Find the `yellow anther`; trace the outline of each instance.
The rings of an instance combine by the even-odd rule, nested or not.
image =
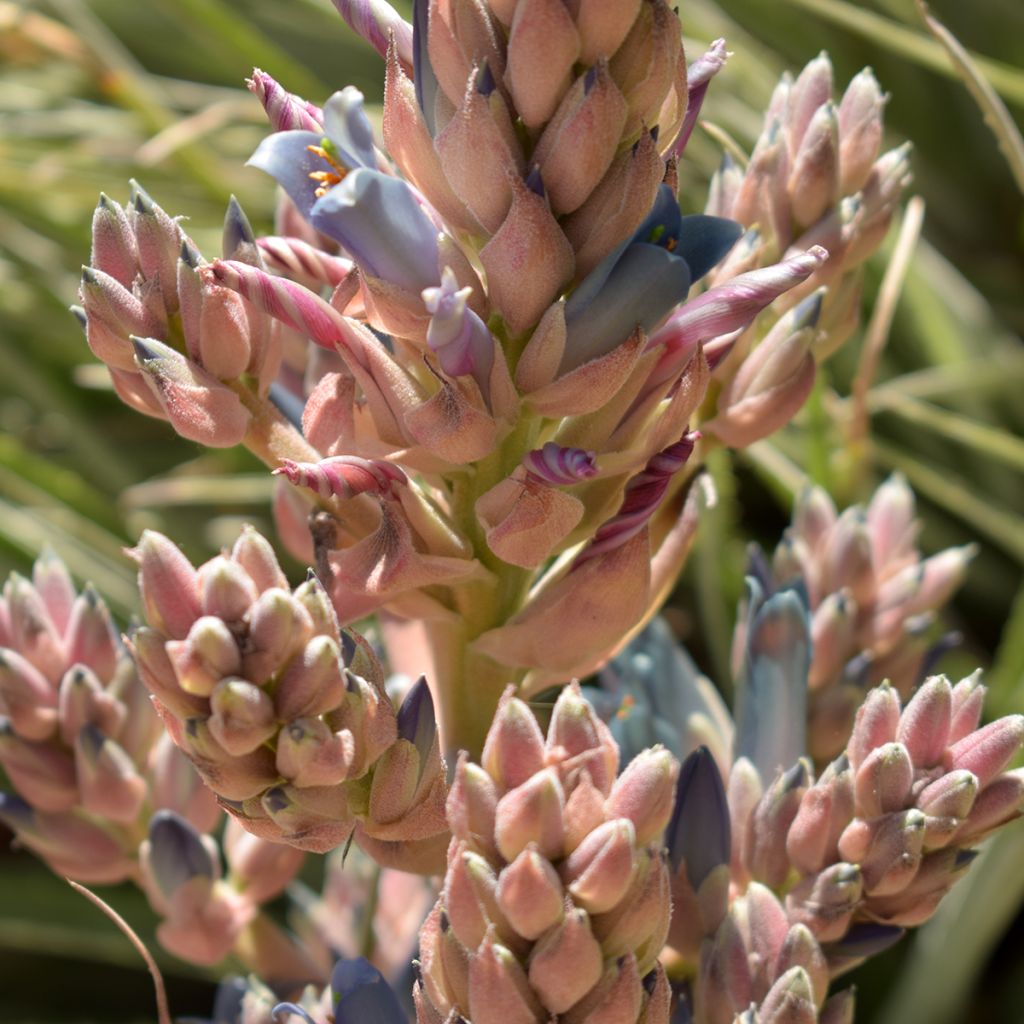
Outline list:
[[[319,198],[344,179],[349,169],[335,159],[325,148],[315,145],[307,145],[307,150],[323,159],[333,170],[329,171],[316,171],[308,173],[311,179],[320,183],[314,194]]]

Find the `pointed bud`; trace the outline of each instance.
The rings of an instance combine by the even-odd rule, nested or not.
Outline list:
[[[241,665],[241,658],[238,646],[229,628],[221,619],[207,615],[195,620],[185,641],[168,641],[166,649],[182,689],[198,696],[208,696],[223,677],[237,674]]]
[[[563,230],[576,252],[576,277],[582,279],[619,245],[634,233],[653,206],[665,170],[651,132],[644,132],[635,144],[616,156],[604,176],[581,206],[564,221]]]
[[[696,891],[717,866],[729,863],[731,842],[727,799],[719,770],[708,748],[702,746],[689,755],[683,763],[679,775],[674,808],[666,836],[672,870],[675,875],[685,865],[688,882]]]
[[[344,787],[315,787],[276,786],[266,790],[260,798],[260,806],[278,828],[281,839],[300,849],[316,853],[324,853],[346,842],[354,829],[355,821],[349,808]]]
[[[184,236],[176,222],[166,214],[136,182],[131,181],[132,193],[128,214],[130,223],[135,236],[141,275],[158,286],[167,312],[175,312],[178,307],[176,288],[176,265]]]
[[[530,845],[519,854],[514,861],[502,870],[498,880],[496,895],[497,902],[515,933],[529,940],[537,939],[562,919],[564,891],[557,874],[549,861],[540,854],[535,846]]]
[[[946,748],[952,715],[952,687],[944,676],[936,676],[926,680],[903,710],[897,735],[898,740],[906,747],[915,768],[919,769],[931,767],[940,763]]]
[[[976,799],[967,818],[956,835],[957,843],[976,842],[998,827],[1019,817],[1024,804],[1024,771],[1018,769],[1001,775],[987,785]]]
[[[718,403],[719,414],[707,426],[733,447],[746,446],[772,433],[789,421],[802,406],[810,391],[815,375],[815,363],[810,350],[821,308],[822,294],[818,291],[784,315],[742,365],[736,375],[723,391]]]
[[[241,442],[249,426],[251,415],[235,393],[201,368],[187,360],[174,350],[154,339],[132,336],[135,353],[135,364],[175,430],[183,437],[213,447],[231,447]]]
[[[1011,715],[1000,719],[966,736],[951,746],[945,753],[943,764],[947,770],[958,769],[971,771],[978,778],[979,786],[983,789],[1010,764],[1024,742],[1024,715]]]
[[[865,893],[869,895],[887,896],[899,892],[908,885],[914,876],[920,863],[925,835],[926,818],[920,811],[914,809],[899,813],[894,813],[870,822],[855,820],[847,829],[839,841],[839,851],[844,860],[858,863],[862,870]]]
[[[469,971],[469,1011],[474,1024],[535,1024],[540,1018],[540,1006],[523,971],[512,952],[495,942],[492,933],[488,935],[470,962]]]
[[[619,760],[618,748],[605,724],[599,719],[590,703],[584,698],[578,683],[574,682],[562,689],[555,704],[548,730],[547,749],[549,758],[569,758],[571,767],[585,766],[594,784],[604,793],[609,793],[618,772]]]
[[[352,734],[347,730],[333,734],[324,722],[316,718],[305,718],[291,721],[279,731],[275,763],[281,775],[295,786],[302,787],[333,786],[343,782],[348,776],[355,757],[355,744]]]
[[[900,719],[900,708],[898,696],[893,688],[885,684],[870,691],[858,711],[849,743],[846,752],[851,766],[855,772],[871,752],[876,748],[895,741],[898,731]]]
[[[855,865],[841,863],[831,865],[819,874],[806,878],[796,885],[786,896],[786,910],[791,920],[804,925],[812,932],[819,942],[829,942],[837,940],[845,934],[854,913],[861,902],[863,893],[863,879],[859,868]]]
[[[126,288],[130,290],[138,270],[135,240],[126,213],[120,205],[101,193],[92,221],[92,248],[89,262],[92,267],[108,274]]]
[[[793,865],[807,875],[821,870],[838,856],[837,846],[840,835],[854,815],[853,775],[844,755],[827,767],[816,783],[804,793],[798,812],[790,826],[786,842],[788,855]]]
[[[759,1024],[818,1024],[813,985],[807,972],[801,967],[794,967],[781,976],[772,987],[759,1007],[757,1017]]]
[[[839,124],[836,108],[831,101],[825,101],[814,113],[793,157],[793,164],[788,183],[792,212],[798,224],[807,226],[815,223],[839,198],[840,175]]]
[[[16,733],[24,739],[40,741],[48,739],[54,732],[57,726],[57,690],[39,670],[17,652],[6,648],[0,648],[0,702]]]
[[[213,881],[219,874],[219,870],[209,850],[193,827],[172,811],[162,810],[156,812],[150,821],[147,840],[140,854],[148,876],[164,899],[170,900],[181,886],[193,878],[200,877]]]
[[[873,818],[905,808],[909,800],[915,766],[906,747],[900,743],[888,743],[871,751],[857,769],[854,778],[856,807],[858,816],[864,818]]]
[[[48,743],[37,743],[22,739],[15,732],[10,719],[0,716],[0,763],[16,791],[36,809],[45,812],[62,812],[71,810],[79,803],[79,797],[74,762],[64,750]]]
[[[499,801],[496,808],[495,842],[506,861],[512,861],[529,843],[536,843],[541,855],[553,860],[560,856],[564,840],[563,812],[565,797],[554,769],[545,769],[505,794]]]
[[[626,102],[608,72],[607,64],[602,60],[577,80],[563,99],[555,115],[541,136],[533,155],[546,186],[552,209],[559,216],[571,213],[582,205],[602,179],[616,153],[627,114]]]
[[[468,755],[463,752],[460,756],[446,805],[447,817],[453,836],[476,846],[486,855],[491,856],[496,852],[492,844],[498,795],[493,781],[486,771],[468,760]]]
[[[184,639],[192,625],[201,613],[199,582],[198,574],[176,545],[161,534],[148,530],[143,533],[137,546],[128,552],[139,565],[139,585],[148,620],[159,631],[175,639]]]
[[[497,231],[507,214],[512,200],[512,188],[508,172],[523,174],[525,165],[509,112],[501,93],[494,88],[489,66],[483,66],[468,81],[461,107],[436,138],[435,145],[446,177],[458,196],[462,198],[489,234]]]
[[[130,758],[118,744],[104,735],[95,725],[84,725],[75,741],[75,757],[76,773],[84,809],[97,817],[128,825],[135,821],[148,795],[148,784],[138,773]]]
[[[521,0],[516,5],[509,35],[505,83],[511,94],[517,111],[527,128],[536,128],[551,118],[562,96],[569,87],[571,70],[580,53],[580,37],[569,13],[561,0]]]
[[[313,716],[331,711],[341,705],[346,686],[338,643],[329,637],[321,635],[310,640],[288,666],[280,678],[274,700],[278,717],[286,721],[303,716]]]
[[[606,812],[610,818],[627,818],[634,823],[637,845],[645,845],[663,832],[672,813],[675,785],[679,770],[678,762],[667,750],[659,746],[643,752],[634,758],[615,782],[606,804]]]
[[[840,103],[838,114],[840,138],[840,194],[852,195],[863,187],[878,156],[882,139],[882,113],[886,100],[871,69],[866,67],[850,81]]]
[[[513,334],[518,334],[535,325],[562,289],[573,278],[574,260],[572,248],[554,217],[546,199],[517,176],[512,181],[512,202],[505,220],[479,254],[488,278],[488,291],[495,308],[502,314]],[[548,3],[552,0],[530,0],[531,3]]]
[[[643,125],[657,123],[660,109],[683,61],[680,27],[677,14],[662,0],[644,0],[625,40],[610,60],[610,71],[628,103],[630,114],[626,129],[627,138]]]
[[[514,690],[510,688],[505,692],[485,741],[482,763],[487,772],[503,790],[510,790],[526,782],[543,768],[545,762],[544,739],[535,717],[526,704],[513,696]]]
[[[566,914],[562,921],[539,941],[531,953],[529,969],[529,981],[545,1007],[554,1014],[563,1013],[580,1000],[601,978],[603,965],[602,949],[592,933],[588,916],[583,910],[575,909]]]
[[[12,573],[2,592],[7,604],[8,626],[11,639],[11,647],[18,652],[53,684],[59,680],[67,664],[67,657],[64,643],[57,631],[40,596],[28,580],[16,573]]]
[[[275,719],[273,703],[268,695],[257,686],[242,679],[226,679],[218,683],[210,695],[210,705],[212,712],[208,725],[211,734],[218,744],[234,757],[256,752],[276,731],[277,727]]]
[[[813,658],[808,679],[809,689],[814,690],[824,688],[838,677],[851,649],[855,643],[858,608],[846,590],[827,595],[814,611],[811,626]]]
[[[612,909],[622,900],[631,885],[637,868],[636,853],[636,834],[631,821],[627,819],[610,820],[596,829],[568,856],[563,869],[563,876],[575,903],[593,914],[600,914]]]
[[[102,679],[109,679],[113,676],[121,653],[108,609],[91,584],[87,584],[73,605],[64,638],[69,664],[80,663],[89,667]]]

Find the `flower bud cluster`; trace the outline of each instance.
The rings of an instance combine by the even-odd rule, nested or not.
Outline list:
[[[150,813],[157,807],[171,808],[201,829],[211,828],[220,813],[185,761],[162,733],[130,657],[120,643],[106,605],[90,585],[77,594],[64,564],[54,555],[46,552],[35,562],[32,581],[12,573],[0,597],[0,764],[16,793],[0,793],[0,818],[56,872],[85,882],[113,883],[137,876],[136,852]]]
[[[729,790],[733,830],[733,878],[740,884],[751,878],[785,894],[788,919],[806,926],[824,946],[833,976],[898,938],[902,929],[924,923],[975,857],[974,844],[1019,816],[1024,803],[1024,773],[1005,770],[1024,743],[1024,715],[1011,715],[979,728],[984,689],[975,675],[953,685],[942,675],[929,678],[903,707],[895,689],[885,684],[869,692],[859,710],[846,750],[815,779],[808,763],[801,761],[762,790],[759,773],[742,758],[734,767]]]
[[[134,551],[149,628],[136,630],[131,643],[143,678],[172,739],[188,756],[221,805],[253,834],[321,853],[346,841],[358,827],[360,841],[412,863],[446,841],[443,808],[445,786],[429,690],[421,679],[396,713],[383,688],[383,671],[365,639],[340,630],[329,597],[315,577],[291,591],[268,542],[248,527],[231,549],[196,569],[166,537],[147,531]]]
[[[280,367],[282,342],[280,326],[237,294],[202,274],[203,258],[176,221],[166,214],[134,181],[127,209],[102,194],[93,218],[91,264],[83,269],[80,291],[81,307],[75,307],[92,352],[107,365],[115,390],[127,404],[146,415],[168,420],[181,436],[214,447],[232,446],[244,439],[252,415],[230,383],[249,380],[260,395],[267,392]],[[246,217],[233,198],[225,219],[224,255],[264,266]]]
[[[554,1017],[566,1021],[650,1022],[667,1020],[670,993],[658,958],[668,930],[670,912],[669,875],[660,840],[672,808],[678,762],[662,747],[651,748],[633,760],[617,778],[619,749],[575,684],[565,689],[554,706],[546,740],[530,708],[507,690],[492,724],[480,764],[461,758],[448,802],[448,819],[453,834],[443,892],[421,932],[421,970],[415,993],[420,1022],[466,1019],[478,1024],[544,1021]]]
[[[895,474],[879,487],[866,507],[854,506],[840,513],[823,489],[808,487],[798,498],[791,527],[785,533],[772,558],[770,586],[779,586],[802,580],[810,603],[812,651],[809,673],[809,753],[820,763],[840,753],[866,686],[888,680],[904,699],[948,641],[935,639],[936,614],[963,580],[975,547],[951,548],[924,559],[915,544],[919,525],[915,517],[914,496],[903,477]]]
[[[755,882],[749,885],[743,895],[733,899],[719,928],[702,948],[698,978],[694,986],[694,1019],[703,1024],[730,1024],[738,1020],[746,1024],[837,1024],[852,1014],[852,989],[826,999],[830,978],[829,965],[820,945],[805,924],[791,922],[783,905],[770,889]]]
[[[903,191],[910,180],[908,146],[881,153],[885,98],[870,68],[853,77],[838,103],[833,99],[833,68],[824,52],[808,64],[794,81],[787,73],[776,88],[766,114],[764,127],[744,171],[728,155],[712,182],[707,212],[734,218],[751,230],[729,260],[734,270],[770,264],[786,253],[822,244],[830,253],[830,262],[783,302],[792,303],[825,284],[830,288],[819,323],[821,333],[814,346],[818,358],[836,350],[856,326],[861,287],[860,265],[877,249],[887,231]]]

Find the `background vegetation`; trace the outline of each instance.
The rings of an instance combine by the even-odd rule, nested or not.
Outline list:
[[[123,201],[134,176],[169,212],[189,217],[189,231],[206,251],[216,251],[226,197],[236,193],[259,232],[270,227],[274,194],[264,177],[241,166],[265,130],[261,112],[242,84],[254,64],[264,67],[289,88],[318,102],[347,82],[380,100],[382,62],[341,22],[329,0],[54,0],[29,4],[0,0],[0,571],[25,570],[44,542],[56,548],[79,579],[92,579],[124,622],[135,610],[133,571],[120,551],[146,525],[168,530],[194,558],[204,558],[245,519],[265,526],[269,478],[244,452],[203,452],[121,406],[67,312],[87,253],[90,216],[100,189]],[[833,361],[798,425],[739,460],[720,459],[714,467],[725,500],[708,527],[674,602],[677,622],[710,674],[721,676],[749,538],[775,543],[803,469],[844,502],[861,499],[879,477],[898,468],[919,494],[926,550],[976,539],[982,548],[953,612],[965,643],[941,667],[951,674],[979,663],[988,668],[992,715],[1024,707],[1024,522],[1024,401],[1024,256],[1021,194],[977,108],[911,0],[720,0],[688,0],[680,6],[692,58],[711,39],[724,35],[735,54],[710,91],[705,118],[749,148],[775,79],[827,48],[840,86],[867,63],[892,95],[886,114],[889,142],[913,141],[916,187],[928,210],[868,402],[870,443],[852,444],[850,394],[864,331]],[[1024,828],[1016,827],[992,846],[935,922],[858,978],[863,1024],[1024,1021]],[[0,836],[0,1019],[21,1022],[151,1021],[149,982],[124,942],[97,913]],[[970,51],[1018,120],[1024,108],[1024,7],[1016,0],[940,1],[932,8]],[[697,210],[721,151],[717,135],[697,132],[683,170],[684,203]],[[209,981],[165,957],[176,1012],[209,1012]],[[112,900],[151,940],[150,915],[141,897],[125,891]],[[870,268],[867,321],[893,239]]]

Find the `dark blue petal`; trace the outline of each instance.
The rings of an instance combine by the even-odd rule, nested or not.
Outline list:
[[[748,577],[748,620],[744,661],[736,689],[735,717],[736,721],[735,756],[749,758],[766,781],[795,763],[805,752],[805,730],[808,674],[810,665],[810,619],[807,599],[802,587],[786,589],[765,600],[760,586],[753,577]]]
[[[153,876],[163,893],[169,897],[183,884],[192,878],[201,876],[211,878],[215,875],[215,866],[208,850],[203,844],[197,831],[183,818],[168,809],[155,812],[150,821],[148,835],[150,846],[149,861]]]
[[[0,819],[14,831],[31,827],[33,820],[33,809],[25,800],[14,794],[6,792],[0,792]],[[8,719],[0,719],[0,734],[8,730],[13,736],[13,728],[10,724]]]
[[[222,255],[224,259],[237,260],[259,266],[262,262],[259,257],[254,233],[247,217],[236,198],[233,194],[229,200],[228,208],[226,212],[222,237]],[[182,244],[181,258],[193,268],[191,247],[186,239]]]
[[[694,215],[681,218],[677,247],[672,251],[687,261],[694,282],[698,281],[722,260],[743,234],[743,227],[735,221],[725,218],[703,215]]]
[[[336,147],[342,163],[350,170],[360,166],[375,169],[377,165],[372,127],[363,109],[364,98],[362,93],[352,85],[332,95],[323,108],[325,133],[330,142]]]
[[[413,47],[414,81],[417,100],[431,136],[435,135],[435,104],[439,85],[428,55],[428,36],[429,0],[413,0]]]
[[[236,976],[230,976],[219,983],[215,996],[212,1024],[238,1024],[241,1020],[243,999],[249,990],[249,986],[244,978]]]
[[[397,998],[378,970],[363,958],[339,961],[333,971],[331,981],[332,999],[336,1024],[406,1024],[406,1018]]]
[[[682,764],[676,790],[676,798],[671,819],[666,832],[666,842],[673,874],[677,873],[685,861],[688,882],[697,890],[710,872],[720,865],[729,863],[731,847],[731,830],[727,798],[719,769],[708,748],[702,745],[689,755]]]
[[[302,417],[305,406],[304,400],[289,390],[280,381],[276,381],[271,384],[269,392],[270,400],[289,422],[298,429],[302,430]]]
[[[661,184],[658,189],[655,200],[648,215],[634,233],[633,240],[640,242],[657,242],[669,239],[678,239],[683,219],[674,193],[669,185]]]
[[[560,373],[564,373],[594,358],[606,354],[624,342],[638,325],[649,334],[674,307],[685,299],[690,283],[690,272],[685,261],[656,245],[634,243],[624,251],[597,294],[591,297],[591,289],[580,287],[569,299],[566,305],[567,340]]]
[[[419,753],[421,766],[425,763],[433,745],[437,732],[435,712],[431,693],[425,677],[421,676],[406,694],[397,714],[397,728],[398,736],[413,744]]]
[[[329,170],[328,166],[322,158],[308,150],[309,145],[319,146],[322,136],[306,131],[287,131],[272,134],[264,139],[246,164],[266,172],[281,185],[305,218],[309,218],[311,209],[317,200],[315,193],[320,184],[309,177],[311,172]]]
[[[309,216],[310,223],[320,231],[339,241],[367,273],[417,293],[439,282],[438,266],[437,230],[420,206],[408,185],[403,181],[372,170],[360,168],[349,173],[341,183],[333,188],[316,202]]]

